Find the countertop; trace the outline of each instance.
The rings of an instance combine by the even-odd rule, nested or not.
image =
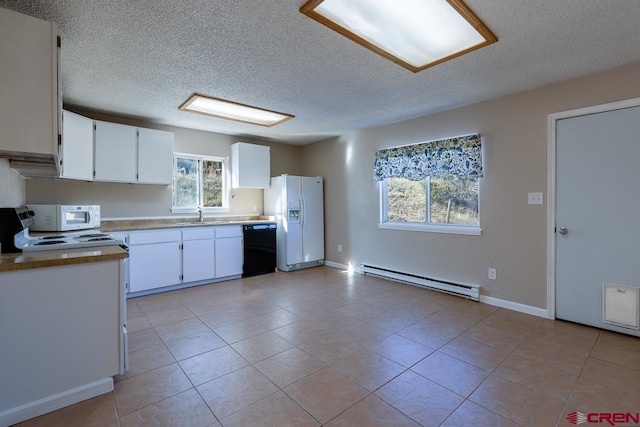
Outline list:
[[[118,246],[105,246],[101,247],[58,250],[51,250],[35,252],[8,253],[0,254],[0,273],[3,272],[67,265],[98,262],[116,260],[127,258],[129,255],[127,251]]]
[[[153,219],[141,220],[137,219],[133,220],[106,220],[101,222],[100,231],[107,233],[130,231],[159,229],[213,226],[223,226],[253,224],[273,224],[277,223],[274,217],[262,216],[257,217],[237,217],[228,219],[216,218],[205,218],[205,222],[201,223],[196,219],[182,218],[184,219]]]

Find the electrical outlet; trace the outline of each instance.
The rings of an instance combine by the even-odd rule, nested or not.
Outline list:
[[[541,192],[532,192],[528,193],[528,204],[533,205],[542,205],[543,203],[543,193]]]
[[[488,279],[492,280],[496,280],[497,276],[497,272],[495,268],[489,268],[488,271]]]
[[[253,205],[252,208],[253,213],[257,213],[257,206],[255,205]]]
[[[342,251],[342,246],[343,245],[339,244],[337,246],[337,250],[340,254]]]

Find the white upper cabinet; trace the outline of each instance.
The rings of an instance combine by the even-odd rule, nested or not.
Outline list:
[[[149,129],[95,120],[94,148],[95,181],[101,181],[169,185],[172,181],[173,147],[174,138],[172,132]]]
[[[239,142],[231,145],[232,175],[232,188],[269,188],[270,182],[270,147],[246,143]]]
[[[137,128],[132,126],[100,121],[95,121],[95,174],[94,179],[97,181],[120,182],[132,183],[136,181],[137,167]]]
[[[63,111],[63,124],[61,153],[61,164],[60,177],[71,179],[89,181],[93,180],[93,174],[94,166],[93,161],[94,157],[93,152],[94,147],[93,140],[93,120],[89,118],[67,111]]]
[[[164,131],[152,129],[139,128],[138,145],[138,174],[137,181],[138,183],[171,185],[172,181],[173,153],[174,137],[173,132]]]
[[[48,22],[2,8],[0,8],[0,38],[2,45],[0,52],[0,151],[3,156],[12,153],[28,157],[46,156],[57,161],[60,112],[60,102],[58,88],[58,42],[56,25]]]

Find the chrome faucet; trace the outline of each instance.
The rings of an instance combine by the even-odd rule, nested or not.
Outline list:
[[[204,220],[203,211],[202,207],[198,206],[199,220],[200,223],[204,223]]]

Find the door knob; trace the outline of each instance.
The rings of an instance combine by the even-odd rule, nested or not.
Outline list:
[[[564,235],[568,234],[568,229],[565,227],[561,227],[558,229],[558,233]]]

